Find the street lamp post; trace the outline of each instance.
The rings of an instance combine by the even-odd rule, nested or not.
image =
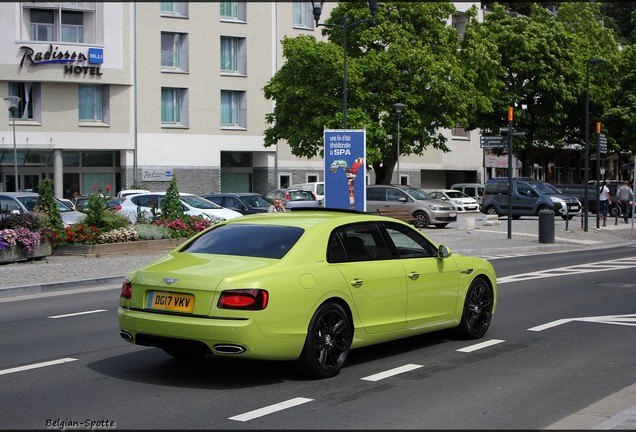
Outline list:
[[[14,159],[15,192],[18,192],[19,189],[18,184],[18,173],[17,154],[17,150],[15,130],[15,119],[18,109],[21,98],[14,96],[9,96],[3,99],[8,105],[10,114],[12,119],[13,137]]]
[[[591,58],[586,63],[586,97],[585,120],[585,150],[584,173],[584,231],[588,232],[588,220],[589,198],[588,193],[589,171],[589,68],[591,64],[598,64],[606,62],[601,58]],[[599,210],[597,207],[597,215]]]
[[[325,1],[312,1],[313,15],[317,26],[340,28],[343,32],[344,63],[343,82],[343,129],[347,129],[347,33],[349,29],[359,24],[367,22],[371,22],[375,23],[375,18],[378,8],[378,0],[368,0],[369,7],[372,18],[370,19],[353,22],[348,24],[346,15],[345,17],[344,15],[342,24],[318,24]]]
[[[400,121],[403,109],[405,106],[405,104],[399,102],[394,104],[396,114],[397,124],[397,185],[401,184],[400,171]]]

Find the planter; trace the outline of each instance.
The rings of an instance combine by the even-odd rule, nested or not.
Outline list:
[[[50,243],[44,241],[37,250],[30,254],[23,253],[22,246],[13,246],[0,251],[0,264],[12,263],[13,262],[26,261],[32,259],[40,259],[44,257],[52,255],[52,248]]]
[[[167,252],[182,244],[187,238],[181,238],[177,239],[145,240],[132,241],[119,243],[113,243],[90,245],[68,245],[57,247],[53,250],[53,255],[72,255],[93,256],[113,254],[125,254],[133,252]]]

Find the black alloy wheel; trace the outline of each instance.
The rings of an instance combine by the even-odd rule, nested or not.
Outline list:
[[[329,302],[320,306],[312,318],[309,327],[304,347],[298,362],[300,372],[314,378],[328,378],[337,375],[345,363],[349,354],[353,331],[350,320],[343,307],[338,304]]]

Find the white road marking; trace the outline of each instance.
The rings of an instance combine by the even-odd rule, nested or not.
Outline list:
[[[362,380],[375,382],[383,379],[414,370],[423,367],[422,365],[408,364],[403,366],[369,376],[360,379]]]
[[[0,370],[0,375],[4,375],[17,372],[49,366],[70,362],[79,360],[78,359],[72,358],[63,358],[61,359],[38,363],[25,366],[18,367],[2,370]]]
[[[47,318],[52,319],[63,318],[76,316],[90,314],[102,312],[104,312],[107,310],[97,309],[99,310],[94,310],[81,312],[68,314],[52,316],[47,317]]]
[[[468,353],[471,352],[488,347],[501,343],[505,342],[505,340],[492,339],[492,340],[487,341],[456,350],[456,351],[460,352],[464,352]]]
[[[244,422],[276,412],[296,406],[309,402],[313,401],[313,399],[298,397],[276,404],[265,407],[242,414],[228,418],[231,420],[242,421]]]
[[[497,280],[498,285],[501,284],[529,280],[571,275],[614,270],[622,270],[628,268],[633,268],[636,264],[636,258],[633,257],[629,258],[619,259],[600,262],[595,262],[564,267],[550,269],[534,272],[518,274],[499,278]]]
[[[562,319],[557,320],[541,325],[530,328],[528,331],[533,331],[537,332],[541,331],[574,321],[585,322],[630,326],[636,326],[636,314],[627,314],[625,315],[613,315],[607,316],[585,317]]]

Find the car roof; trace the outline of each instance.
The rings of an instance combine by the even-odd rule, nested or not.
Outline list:
[[[33,196],[37,196],[40,194],[33,192],[2,192],[1,195],[17,197]]]
[[[291,226],[306,229],[321,225],[332,226],[339,226],[345,224],[366,221],[385,221],[387,217],[380,216],[375,214],[342,209],[326,209],[322,210],[314,208],[308,208],[303,210],[297,209],[291,211],[279,213],[258,213],[249,217],[231,219],[221,223],[226,224],[244,223],[249,224]]]

